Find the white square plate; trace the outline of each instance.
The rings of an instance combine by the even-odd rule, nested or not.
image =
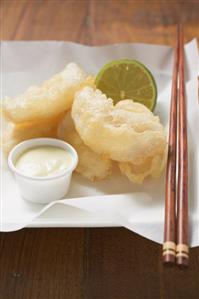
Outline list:
[[[131,183],[116,170],[111,178],[100,182],[92,183],[76,174],[72,177],[72,184],[66,200],[49,206],[28,203],[21,198],[13,177],[5,164],[2,169],[1,231],[10,231],[19,229],[25,226],[34,227],[87,227],[124,226],[146,237],[158,242],[162,241],[164,214],[164,188],[165,174],[159,179],[146,179],[143,185],[138,186]],[[15,96],[31,85],[38,84],[63,68],[69,62],[73,61],[80,65],[86,72],[96,74],[103,64],[113,59],[128,58],[139,60],[147,66],[154,75],[158,88],[158,102],[154,113],[159,115],[162,123],[167,127],[168,123],[171,84],[173,51],[170,47],[164,46],[137,44],[124,44],[95,47],[90,47],[72,43],[49,41],[45,42],[37,41],[33,42],[1,42],[3,61],[3,96]],[[189,197],[190,201],[191,237],[192,245],[199,245],[198,228],[199,219],[198,174],[199,165],[198,160],[198,133],[199,129],[198,120],[197,86],[198,63],[198,53],[196,41],[194,40],[185,46],[186,64],[186,87],[188,107],[189,160]]]

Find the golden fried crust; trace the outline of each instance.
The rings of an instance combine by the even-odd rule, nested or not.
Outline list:
[[[70,114],[69,110],[64,119],[60,123],[58,130],[57,137],[64,140],[72,145],[76,150],[78,154],[79,160],[78,167],[77,165],[76,171],[86,178],[92,181],[103,179],[111,175],[112,169],[112,163],[110,159],[94,152],[87,146],[83,142],[76,131],[72,120]]]
[[[89,85],[94,86],[94,82],[93,77],[87,77],[85,73],[74,63],[69,63],[66,67],[61,73],[55,75],[50,79],[46,81],[40,86],[33,86],[29,88],[22,94],[13,99],[8,97],[3,100],[2,109],[4,116],[12,122],[17,124],[26,122],[34,122],[50,118],[54,118],[62,112],[70,109],[72,104],[75,92],[85,86]]]
[[[166,146],[166,137],[163,126],[161,124],[158,117],[154,116],[152,112],[143,105],[139,103],[135,103],[131,100],[120,101],[114,106],[112,100],[107,98],[101,91],[86,87],[77,93],[76,93],[72,108],[72,117],[74,121],[76,129],[84,143],[90,147],[94,151],[99,154],[104,154],[119,162],[128,162],[141,165],[147,158],[151,158],[157,155],[162,155]]]
[[[63,113],[62,113],[55,118],[47,119],[43,121],[27,123],[19,124],[17,125],[10,122],[4,118],[3,125],[3,133],[2,140],[3,152],[7,155],[8,155],[10,151],[14,146],[23,141],[29,139],[33,138],[46,137],[56,137],[57,129],[58,125],[60,121],[63,117]]]
[[[123,174],[132,182],[138,184],[142,183],[145,178],[149,176],[153,177],[154,178],[158,178],[161,174],[165,166],[166,162],[166,151],[161,155],[157,155],[151,158],[147,158],[145,162],[139,165],[134,164],[129,162],[119,162],[118,164],[122,174]]]

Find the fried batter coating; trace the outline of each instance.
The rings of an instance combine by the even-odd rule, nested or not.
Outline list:
[[[55,118],[51,119],[44,120],[44,121],[19,124],[17,124],[17,125],[4,119],[3,120],[3,129],[2,144],[3,152],[7,155],[8,155],[10,151],[14,146],[23,141],[29,139],[33,138],[48,137],[56,137],[57,129],[58,125],[63,117],[63,116],[62,112],[60,115]]]
[[[144,179],[148,176],[150,176],[154,178],[158,178],[161,174],[165,166],[166,160],[166,152],[161,155],[157,155],[151,158],[147,158],[145,162],[137,165],[129,162],[119,162],[118,164],[122,174],[123,174],[132,182],[138,184],[142,183]]]
[[[87,77],[85,73],[74,63],[69,63],[62,72],[55,75],[50,79],[46,81],[40,86],[33,86],[27,89],[24,93],[20,95],[15,98],[11,98],[7,97],[3,102],[2,107],[3,112],[6,117],[7,118],[14,123],[19,123],[36,121],[43,120],[49,118],[54,118],[62,112],[67,110],[71,107],[74,95],[76,91],[80,89],[84,86],[89,85],[94,86],[93,77]]]
[[[142,104],[133,102],[132,100],[125,100],[118,102],[114,107],[112,99],[108,99],[100,90],[95,90],[89,87],[84,87],[81,91],[77,92],[75,96],[72,108],[72,117],[74,121],[76,129],[85,144],[89,146],[96,153],[105,155],[116,161],[123,162],[129,162],[135,165],[140,165],[146,161],[146,159],[151,159],[158,155],[163,155],[166,145],[166,137],[164,129],[160,122],[158,117],[153,115],[153,113]]]
[[[86,178],[92,181],[103,179],[111,175],[112,167],[112,163],[110,159],[94,152],[87,146],[83,142],[76,131],[69,110],[66,115],[59,125],[58,130],[57,137],[71,144],[76,150],[78,154],[79,160],[78,167],[77,165],[76,171]]]

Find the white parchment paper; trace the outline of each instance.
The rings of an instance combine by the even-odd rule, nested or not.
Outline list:
[[[159,179],[147,179],[142,186],[133,185],[123,176],[116,172],[111,178],[97,183],[92,183],[76,174],[73,175],[70,191],[66,199],[45,206],[27,202],[21,198],[13,177],[7,167],[7,163],[2,163],[3,157],[1,155],[1,180],[0,231],[14,231],[27,226],[38,227],[42,226],[49,227],[56,226],[68,227],[119,226],[123,226],[160,244],[163,240],[164,206],[164,188],[165,174]],[[158,88],[158,102],[155,113],[159,115],[164,125],[168,126],[173,56],[173,51],[171,47],[142,44],[123,44],[92,47],[67,42],[45,41],[36,41],[32,42],[1,42],[2,66],[2,100],[5,95],[10,96],[15,96],[31,85],[38,84],[55,73],[61,71],[67,63],[73,61],[80,65],[86,72],[96,74],[103,64],[110,60],[122,58],[138,59],[149,68],[155,77]],[[198,140],[199,124],[198,93],[198,52],[196,40],[185,45],[186,69],[186,87],[188,118],[189,158],[189,191],[190,213],[190,240],[191,246],[199,246],[199,182],[198,178],[199,162],[199,144]]]

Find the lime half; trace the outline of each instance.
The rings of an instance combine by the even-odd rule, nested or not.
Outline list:
[[[96,87],[106,94],[106,96],[112,98],[115,104],[121,100],[127,99],[131,99],[136,102],[142,103],[152,111],[155,107],[157,95],[157,89],[155,81],[150,71],[141,63],[135,60],[124,59],[112,61],[103,66],[103,67],[98,74],[95,81]]]

